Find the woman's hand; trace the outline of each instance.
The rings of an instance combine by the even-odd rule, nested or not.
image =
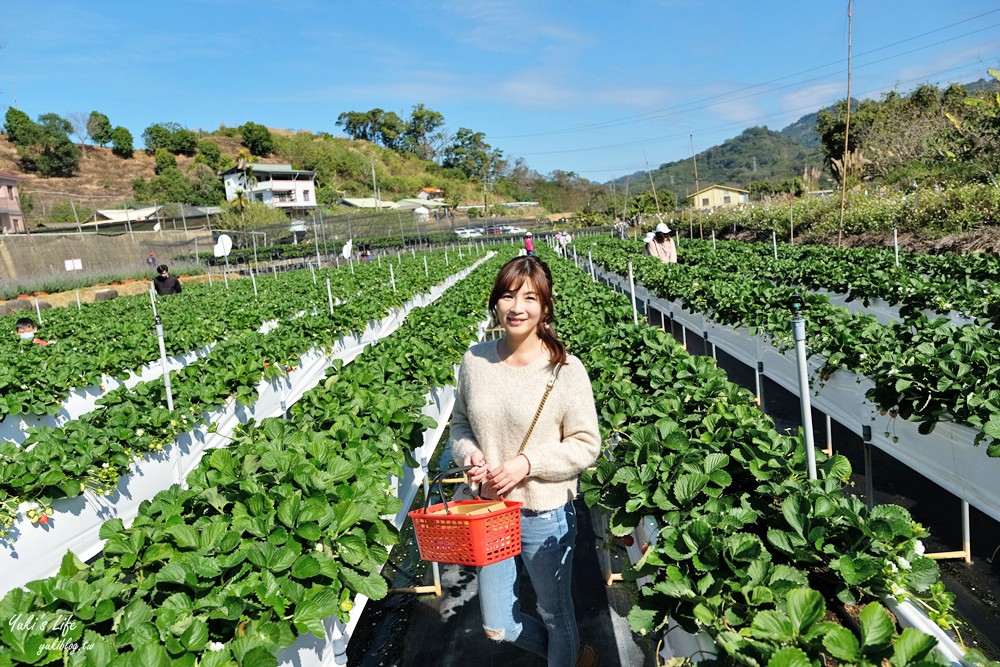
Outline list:
[[[469,479],[470,485],[480,485],[486,480],[488,472],[484,455],[481,451],[477,450],[463,459],[463,466],[476,466],[465,473]]]
[[[498,497],[502,496],[508,493],[530,473],[530,463],[526,456],[520,454],[506,461],[486,475],[487,480],[496,493]]]

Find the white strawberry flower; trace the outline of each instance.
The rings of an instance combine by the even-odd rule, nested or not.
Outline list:
[[[224,649],[225,645],[220,642],[210,642],[208,646],[208,651],[216,652]]]
[[[911,569],[911,565],[908,560],[902,557],[897,557],[897,561],[901,569],[906,570]]]
[[[315,547],[315,551],[317,552],[321,552],[325,549],[322,543],[316,543]]]
[[[915,542],[914,549],[915,553],[919,556],[923,556],[925,553],[925,547],[921,540],[916,540]]]

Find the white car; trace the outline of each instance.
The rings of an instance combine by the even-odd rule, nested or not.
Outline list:
[[[527,230],[523,228],[510,226],[504,226],[504,232],[510,234],[524,234]]]
[[[463,238],[470,238],[481,237],[483,234],[475,229],[467,228],[457,229],[455,233],[458,237]]]

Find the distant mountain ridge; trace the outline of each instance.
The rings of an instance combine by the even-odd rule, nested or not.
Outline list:
[[[818,168],[821,175],[821,188],[833,183],[824,164],[819,135],[816,130],[818,111],[804,116],[777,132],[761,127],[749,128],[737,136],[696,155],[698,171],[697,185],[702,188],[715,184],[746,188],[749,183],[756,181],[770,181],[776,184],[781,181],[803,175],[807,169]],[[694,160],[686,159],[663,164],[651,172],[656,188],[673,191],[680,203],[697,189],[694,174]],[[639,171],[613,181],[616,188],[624,188],[627,180],[630,194],[650,189],[649,171]],[[1000,83],[992,79],[982,78],[962,86],[969,93],[1000,90]],[[856,108],[860,101],[852,98],[852,109]]]
[[[746,188],[751,182],[760,181],[778,182],[798,176],[802,177],[807,169],[823,173],[823,158],[815,128],[816,114],[809,114],[778,133],[762,126],[749,128],[737,136],[696,155],[699,178],[695,179],[694,161],[690,158],[664,164],[651,172],[657,190],[672,190],[680,203],[697,189],[716,184]],[[628,176],[631,193],[650,189],[649,174],[643,170]],[[624,187],[625,178],[615,180],[616,187]]]

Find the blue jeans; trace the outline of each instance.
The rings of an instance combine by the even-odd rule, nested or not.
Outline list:
[[[479,596],[484,628],[495,640],[509,642],[547,659],[551,667],[575,667],[579,650],[579,635],[572,598],[572,567],[574,544],[577,531],[577,520],[573,502],[559,508],[546,511],[521,510],[521,530],[522,552],[518,556],[532,583],[537,599],[537,607],[541,620],[521,612],[519,593],[519,569],[514,557],[478,569]]]

